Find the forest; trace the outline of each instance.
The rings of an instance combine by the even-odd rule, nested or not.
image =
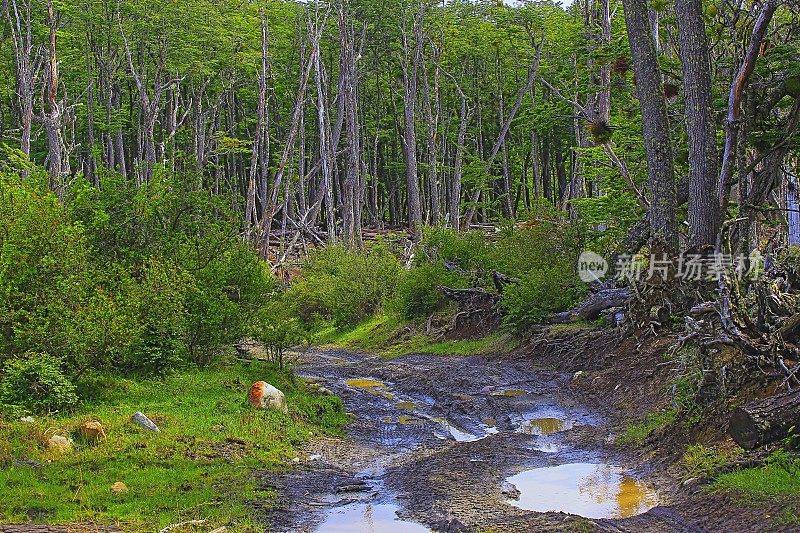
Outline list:
[[[0,9],[0,494],[0,531],[304,531],[792,531],[800,526],[800,440],[800,44],[800,3],[796,0],[303,0],[3,0]]]

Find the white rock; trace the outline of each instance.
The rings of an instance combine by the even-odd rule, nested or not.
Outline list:
[[[48,447],[52,450],[56,451],[60,453],[64,453],[71,450],[72,446],[72,442],[69,438],[59,435],[54,435],[49,438],[48,443]]]
[[[149,431],[158,433],[160,430],[155,423],[140,411],[138,411],[132,415],[131,420],[136,424],[142,428]]]
[[[258,409],[275,409],[288,414],[288,408],[285,396],[280,390],[269,384],[263,381],[258,381],[251,386],[248,396],[248,399],[251,405]]]
[[[33,417],[31,416],[24,416],[26,417],[21,417],[19,420],[24,423],[34,423],[35,421]]]

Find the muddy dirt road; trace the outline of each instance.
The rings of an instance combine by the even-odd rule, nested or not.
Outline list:
[[[354,420],[347,426],[348,439],[317,439],[302,452],[300,468],[290,474],[264,480],[282,494],[278,509],[269,516],[276,531],[366,532],[463,531],[700,531],[670,508],[666,492],[645,468],[628,465],[616,451],[601,414],[587,409],[573,396],[568,385],[573,376],[538,368],[527,362],[424,355],[411,355],[388,361],[376,356],[339,351],[317,350],[301,355],[296,371],[341,396]]]

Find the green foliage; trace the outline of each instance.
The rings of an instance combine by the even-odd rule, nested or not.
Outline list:
[[[518,278],[518,282],[507,287],[502,295],[501,302],[506,326],[520,332],[533,325],[541,322],[554,311],[566,309],[576,302],[583,290],[575,274],[574,261],[578,254],[575,228],[550,206],[542,205],[532,212],[527,223],[520,228],[506,229],[492,251],[493,265],[502,273]]]
[[[62,361],[48,354],[40,353],[27,353],[21,357],[7,360],[2,368],[2,381],[0,381],[0,403],[21,406],[35,413],[43,413],[60,411],[74,406],[77,402],[76,387],[62,372]]]
[[[673,409],[666,410],[649,413],[641,422],[633,423],[627,427],[625,432],[618,437],[617,442],[620,444],[629,444],[642,445],[649,436],[655,431],[661,429],[674,422],[677,417],[677,410]]]
[[[490,250],[485,237],[480,231],[469,231],[460,233],[450,228],[428,227],[424,229],[423,239],[420,247],[421,252],[417,257],[417,265],[428,263],[440,263],[447,262],[456,266],[465,272],[477,272],[479,277],[491,267]]]
[[[35,168],[27,168],[31,175],[23,182],[12,168],[0,174],[0,334],[0,362],[29,351],[44,351],[61,361],[67,376],[78,376],[91,369],[163,373],[188,364],[206,364],[246,332],[247,320],[274,288],[272,276],[253,250],[238,237],[239,220],[224,198],[193,188],[191,176],[158,173],[152,181],[138,188],[117,175],[100,172],[100,188],[78,179],[64,205],[46,188],[46,181]]]
[[[747,468],[724,474],[717,478],[712,486],[712,490],[732,492],[757,501],[772,501],[776,498],[790,498],[795,499],[800,493],[800,459],[783,450],[778,450],[769,457],[764,466],[756,468]]]
[[[448,301],[441,291],[441,287],[460,288],[467,288],[467,280],[462,276],[454,272],[448,271],[440,261],[436,263],[426,263],[404,273],[398,285],[396,293],[396,305],[402,316],[410,319],[427,316],[442,309],[447,305]]]
[[[321,319],[333,320],[337,325],[353,325],[373,314],[383,305],[396,288],[401,276],[402,267],[397,258],[380,242],[360,251],[352,251],[340,246],[328,247],[314,251],[305,263],[301,276],[287,292],[286,297],[296,306],[299,316],[308,323]]]
[[[299,318],[296,306],[286,298],[285,293],[279,297],[275,297],[266,302],[262,307],[255,312],[250,322],[249,336],[254,340],[260,342],[266,347],[272,358],[282,369],[284,365],[284,352],[289,348],[310,343],[312,334],[307,324]]]

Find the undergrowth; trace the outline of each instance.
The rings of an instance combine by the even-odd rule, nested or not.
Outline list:
[[[339,398],[314,394],[292,376],[264,363],[227,362],[205,369],[188,371],[157,380],[129,379],[101,374],[83,382],[82,387],[91,392],[81,409],[68,416],[38,417],[32,422],[0,420],[0,485],[3,489],[0,504],[0,522],[13,523],[42,522],[51,524],[88,522],[117,523],[127,531],[155,531],[169,524],[202,518],[210,525],[225,525],[234,530],[256,530],[251,502],[268,505],[274,493],[261,485],[253,472],[287,468],[298,454],[295,448],[316,433],[337,434],[347,419]],[[245,399],[252,381],[266,380],[286,393],[290,414],[252,410]],[[94,444],[82,441],[77,431],[82,422],[92,419],[101,420],[108,437]],[[159,425],[161,433],[149,433],[132,424],[129,417],[140,409]],[[47,441],[54,433],[74,439],[74,450],[61,454],[48,449]],[[130,491],[116,495],[111,492],[112,483],[123,482]]]

